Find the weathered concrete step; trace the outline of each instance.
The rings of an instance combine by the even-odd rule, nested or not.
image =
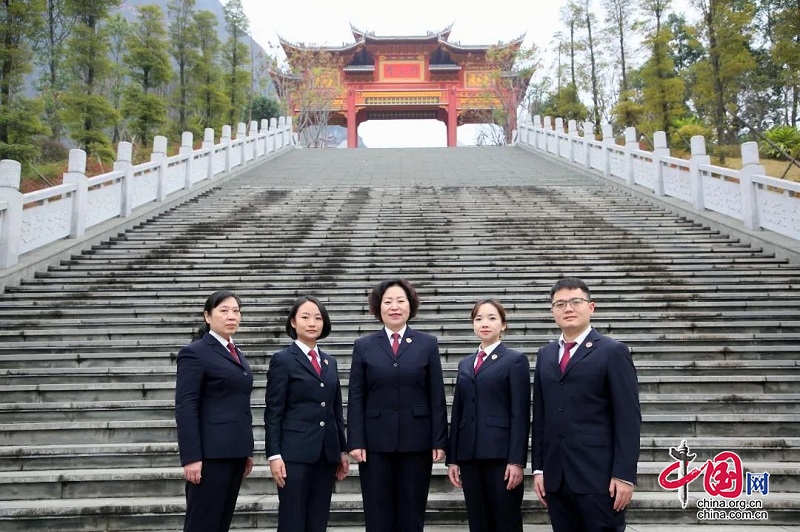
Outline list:
[[[83,532],[87,530],[99,530],[119,532],[148,531],[182,531],[185,497],[164,497],[72,499],[54,501],[0,501],[0,526],[6,532],[26,532],[47,530],[51,532]],[[631,504],[627,518],[631,530],[637,530],[635,524],[670,523],[679,527],[669,532],[680,532],[682,526],[702,525],[704,530],[720,532],[697,519],[696,502],[700,497],[691,492],[689,499],[690,508],[682,509],[676,495],[670,492],[637,492]],[[277,495],[239,495],[232,529],[274,531],[277,520]],[[426,525],[450,525],[465,528],[463,496],[460,492],[429,494]],[[361,495],[353,493],[341,494],[335,493],[331,505],[331,530],[339,531],[341,527],[363,526]],[[794,526],[800,506],[800,495],[783,493],[763,496],[763,509],[768,512],[768,522],[774,525]],[[523,501],[523,515],[525,524],[544,524],[548,522],[546,511],[536,499],[531,488],[527,488]],[[772,528],[754,527],[751,532],[771,532]],[[730,523],[725,529],[731,532],[744,532]],[[744,524],[764,524],[745,521]],[[359,532],[363,532],[363,528],[355,528]]]
[[[174,418],[174,399],[151,400],[113,400],[29,403],[17,402],[0,402],[0,424],[47,422],[61,422],[167,420]],[[640,395],[642,412],[649,414],[664,414],[691,411],[700,413],[743,414],[792,414],[797,412],[800,401],[800,393],[758,394],[708,394],[692,393],[670,394],[644,394]],[[257,390],[251,402],[253,417],[262,420],[264,407],[263,390]],[[347,403],[343,412],[347,415]],[[452,388],[448,392],[452,398]]]
[[[0,377],[4,385],[60,384],[67,380],[74,384],[89,383],[93,385],[113,383],[174,382],[177,368],[173,365],[130,366],[68,367],[24,367],[0,369]],[[793,374],[800,365],[800,360],[719,360],[715,359],[691,360],[639,360],[638,353],[635,362],[638,376],[645,377],[686,375],[691,376],[724,376],[728,375],[745,376],[768,376]],[[442,365],[444,377],[453,377],[457,371],[457,362],[444,361]],[[265,375],[269,365],[250,363],[254,375]],[[350,368],[349,355],[345,355],[347,363],[338,358],[340,375],[347,375]]]
[[[89,443],[99,444],[108,443],[165,442],[175,441],[176,437],[174,420],[125,420],[103,421],[23,423],[0,424],[0,445],[41,445],[59,442],[66,445]],[[643,437],[711,437],[752,437],[789,438],[800,437],[800,414],[753,414],[685,413],[643,414],[642,433]],[[255,439],[264,439],[263,419],[254,414],[253,422]]]
[[[82,383],[29,384],[23,385],[0,385],[0,403],[29,403],[111,401],[174,400],[174,382],[126,382],[98,384],[89,389]],[[770,375],[710,375],[690,376],[680,375],[638,376],[640,394],[688,394],[697,393],[714,394],[731,397],[738,395],[761,394],[800,394],[800,374]],[[266,386],[265,374],[255,376],[253,397],[262,397]],[[452,374],[444,379],[446,392],[451,397],[456,378]],[[344,373],[339,376],[345,398],[349,384],[348,374]]]
[[[631,333],[654,335],[690,334],[696,337],[707,335],[747,335],[754,337],[780,334],[784,337],[793,333],[800,342],[800,321],[788,320],[694,321],[674,320],[659,320],[643,325],[633,320],[621,318],[616,320],[606,318],[597,320],[593,325],[600,331],[611,331],[617,338],[626,338]],[[180,323],[149,324],[145,323],[111,325],[104,327],[97,325],[78,327],[50,328],[33,327],[15,328],[0,328],[0,342],[39,342],[47,340],[69,341],[100,340],[124,340],[133,338],[137,341],[153,331],[154,327],[158,328],[159,337],[166,342],[175,342],[178,346],[193,328],[184,321]],[[542,318],[534,322],[516,323],[513,330],[509,329],[507,336],[510,340],[523,336],[540,335],[551,335],[552,323]],[[464,320],[441,320],[434,320],[447,335],[440,335],[443,342],[452,336],[471,341],[472,325]],[[354,339],[364,332],[366,321],[365,317],[361,323],[337,324],[337,337]],[[275,326],[241,325],[240,334],[276,335],[280,333]]]
[[[105,497],[142,497],[151,496],[174,497],[184,494],[185,484],[182,467],[173,467],[97,469],[7,472],[0,472],[0,486],[4,495],[4,500],[71,499]],[[792,462],[744,462],[742,470],[757,473],[769,472],[769,493],[794,492],[800,491],[800,463]],[[278,493],[267,465],[257,465],[242,486],[241,495],[273,495]],[[658,483],[658,476],[672,462],[640,462],[637,471],[637,493],[662,490]],[[448,480],[446,467],[441,462],[433,465],[430,493],[448,493],[456,491]],[[336,484],[336,493],[360,493],[357,467],[352,467],[350,473],[346,479]],[[692,466],[701,467],[704,461]]]
[[[79,469],[174,467],[179,463],[177,442],[173,441],[158,442],[103,444],[80,444],[6,445],[0,446],[0,471],[68,470]],[[687,440],[690,449],[702,460],[709,459],[724,451],[735,451],[742,460],[750,462],[800,462],[800,438],[774,438],[754,437],[748,438],[726,437],[694,437]],[[641,462],[661,462],[670,459],[669,449],[681,443],[674,438],[646,438],[641,439]],[[256,464],[267,465],[263,440],[256,440],[254,458]]]

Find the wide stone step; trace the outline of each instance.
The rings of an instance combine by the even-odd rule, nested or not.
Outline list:
[[[0,501],[0,525],[4,531],[13,532],[44,530],[55,532],[75,532],[89,530],[105,530],[118,532],[147,531],[169,532],[182,530],[185,507],[185,497],[168,497],[65,499],[54,501]],[[631,526],[638,524],[669,523],[673,526],[707,525],[696,518],[696,502],[702,495],[690,494],[688,508],[684,511],[674,493],[636,492],[626,519]],[[240,495],[231,529],[255,529],[263,532],[274,531],[277,521],[277,495]],[[447,493],[431,493],[428,499],[426,525],[446,525],[465,527],[463,495],[459,492]],[[783,493],[759,497],[739,497],[746,503],[757,498],[768,515],[768,522],[774,526],[790,526],[796,524],[797,513],[800,509],[800,495]],[[338,530],[342,527],[363,526],[363,513],[360,493],[335,493],[331,505],[330,530]],[[526,524],[544,524],[548,522],[546,511],[537,500],[531,489],[527,489],[523,499],[523,519]],[[754,527],[752,531],[767,532],[761,527]],[[764,523],[745,521],[744,525]],[[355,530],[363,532],[363,527]]]
[[[80,443],[76,444],[0,445],[0,471],[64,470],[127,467],[132,468],[173,467],[179,464],[177,441],[101,444]],[[756,462],[800,462],[800,438],[730,437],[691,437],[687,441],[691,451],[697,454],[699,460],[709,459],[724,451],[735,451],[742,460]],[[640,458],[642,462],[660,462],[671,459],[668,452],[670,448],[679,446],[680,441],[670,437],[660,438],[644,437],[641,441]],[[265,465],[267,461],[263,440],[256,440],[254,458],[256,464]]]
[[[168,467],[96,469],[7,472],[0,472],[0,484],[5,500],[67,499],[109,497],[142,497],[151,496],[176,497],[184,494],[185,484],[182,468],[178,466]],[[769,493],[800,492],[800,462],[744,462],[743,470],[759,474],[769,472]],[[267,465],[256,465],[240,491],[241,495],[276,495],[277,490]],[[664,490],[658,485],[658,476],[671,462],[639,462],[637,474],[637,492]],[[456,491],[447,478],[447,469],[441,462],[434,465],[430,488],[431,493],[448,493]],[[348,477],[336,484],[336,493],[360,493],[357,467],[353,467]],[[690,466],[701,468],[704,462]]]
[[[48,444],[55,441],[68,444],[94,443],[167,442],[176,440],[175,423],[173,419],[151,420],[137,420],[13,423],[0,424],[0,445],[18,446],[27,444],[36,445]],[[787,438],[800,437],[800,414],[735,414],[682,412],[678,413],[643,413],[642,437],[754,437]],[[255,413],[253,420],[255,439],[264,439],[263,418]]]

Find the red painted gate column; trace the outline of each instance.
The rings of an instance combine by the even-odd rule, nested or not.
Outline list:
[[[351,89],[348,91],[347,102],[347,148],[357,148],[358,137],[357,133],[358,125],[356,121],[355,94],[355,90]]]
[[[456,87],[451,87],[449,95],[447,109],[447,147],[457,147],[457,127],[458,123],[457,118],[458,118],[457,107],[457,96]]]

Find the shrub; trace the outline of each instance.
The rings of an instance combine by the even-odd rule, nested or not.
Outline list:
[[[800,150],[800,130],[794,127],[787,125],[776,126],[765,132],[764,135],[771,143],[767,142],[763,140],[759,142],[759,146],[760,152],[763,156],[775,159],[780,159],[784,157],[776,147],[791,156],[796,156]]]

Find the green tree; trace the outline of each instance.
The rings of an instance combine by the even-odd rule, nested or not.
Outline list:
[[[158,90],[164,88],[171,78],[173,73],[168,52],[168,44],[162,9],[155,5],[146,5],[138,8],[138,20],[134,25],[127,44],[127,51],[124,60],[130,69],[131,83],[125,88],[122,109],[128,118],[131,131],[142,143],[148,143],[154,134],[163,132],[163,127],[167,119],[167,114],[165,97]]]
[[[684,83],[675,70],[669,46],[672,36],[670,29],[665,23],[666,13],[671,0],[644,0],[642,6],[643,11],[648,20],[648,24],[645,45],[649,55],[640,69],[642,114],[641,122],[636,126],[640,131],[651,136],[654,131],[663,131],[669,135],[675,120],[685,115],[685,106]]]
[[[46,5],[40,0],[1,0],[0,5],[0,158],[10,158],[26,164],[38,156],[39,150],[34,140],[36,136],[48,132],[40,118],[42,111],[41,103],[22,96],[22,89],[25,76],[31,71],[32,57],[32,44],[41,28],[41,17]]]
[[[773,60],[780,70],[779,77],[783,85],[787,102],[784,122],[797,127],[800,113],[800,0],[776,0],[770,3],[773,8],[770,12],[773,22],[770,33],[775,41],[771,51]]]
[[[130,24],[122,14],[118,13],[111,17],[108,23],[109,39],[109,55],[111,59],[111,65],[107,93],[114,109],[121,108],[124,93],[128,79],[129,69],[124,62],[124,58],[127,52],[127,45],[131,32]],[[113,126],[112,141],[115,144],[121,140],[129,140],[130,138],[125,117],[118,115]]]
[[[628,59],[627,55],[628,49],[626,38],[632,35],[635,27],[635,20],[633,19],[634,5],[634,0],[602,0],[601,3],[605,10],[606,14],[605,21],[607,24],[607,30],[616,42],[615,51],[618,55],[619,59],[620,77],[620,92],[623,93],[628,90]]]
[[[64,94],[61,119],[67,128],[70,138],[89,155],[105,160],[113,160],[114,153],[110,140],[105,130],[116,123],[117,113],[107,96],[103,91],[111,70],[111,61],[108,55],[109,43],[109,34],[105,26],[111,9],[119,6],[119,0],[72,0],[70,4],[70,14],[75,17],[75,28],[66,43],[65,66],[69,73],[68,92]]]
[[[54,140],[59,141],[62,134],[62,127],[58,114],[61,96],[65,90],[65,76],[62,70],[65,43],[73,28],[74,17],[70,15],[69,6],[70,0],[43,0],[46,4],[42,14],[43,30],[37,45],[37,64],[41,67],[42,71],[38,86],[39,91],[44,102],[44,119],[50,128],[51,136]]]
[[[250,87],[249,56],[249,50],[244,40],[248,39],[249,22],[242,5],[241,0],[229,0],[224,7],[225,20],[229,38],[225,45],[223,54],[225,67],[224,85],[228,100],[228,120],[230,125],[235,128],[237,123],[244,119]]]
[[[200,11],[194,15],[194,21],[198,38],[198,54],[197,61],[190,68],[190,76],[191,82],[195,87],[191,98],[193,112],[189,117],[188,129],[197,135],[201,134],[205,128],[212,128],[218,130],[225,124],[228,106],[228,99],[222,87],[223,72],[219,60],[221,44],[217,34],[217,17],[209,11]]]
[[[745,86],[746,73],[755,67],[754,60],[748,46],[753,34],[751,25],[754,17],[754,5],[748,0],[727,1],[719,0],[692,0],[701,11],[700,34],[705,40],[707,56],[696,64],[695,101],[702,114],[709,116],[714,127],[718,144],[736,143],[736,128],[726,115],[727,110],[736,116],[739,109],[739,98]]]
[[[190,93],[193,86],[189,79],[191,68],[198,58],[197,50],[199,37],[194,18],[196,13],[195,8],[196,0],[169,0],[168,9],[170,19],[169,28],[170,53],[177,67],[177,85],[173,98],[173,105],[177,112],[176,127],[178,133],[188,130],[188,119],[190,112]]]
[[[283,106],[279,100],[261,95],[259,95],[254,98],[252,108],[252,119],[260,123],[264,119],[268,120],[272,118],[278,118],[284,114]]]

